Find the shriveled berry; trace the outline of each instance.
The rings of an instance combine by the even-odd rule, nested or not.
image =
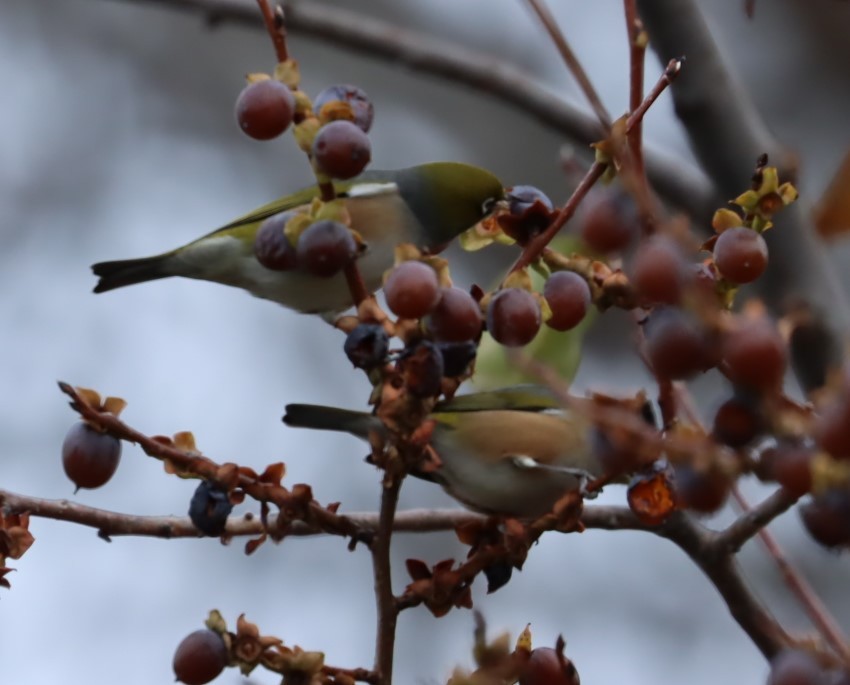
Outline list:
[[[369,370],[385,363],[389,347],[389,337],[382,325],[369,323],[360,323],[347,336],[344,345],[345,354],[355,367]]]
[[[646,352],[653,369],[660,378],[672,380],[680,380],[689,378],[711,367],[715,363],[709,339],[700,322],[690,313],[675,307],[657,307],[648,318],[645,324]]]
[[[519,680],[519,685],[579,685],[580,681],[578,673],[570,660],[559,656],[557,650],[547,647],[540,647],[532,650],[528,661],[523,668]]]
[[[631,282],[642,302],[654,304],[677,304],[681,300],[683,287],[688,275],[688,265],[677,243],[667,236],[656,235],[642,242],[635,255],[631,270]]]
[[[579,324],[586,316],[591,300],[591,293],[588,285],[584,278],[575,273],[568,271],[557,271],[549,276],[544,286],[543,295],[551,310],[552,315],[545,323],[554,330],[563,331],[570,330]]]
[[[295,268],[297,261],[295,248],[284,234],[286,223],[297,213],[293,212],[284,212],[271,216],[260,225],[254,240],[254,253],[257,259],[264,267],[274,270],[290,270]]]
[[[369,162],[371,158],[371,144],[367,134],[352,122],[344,120],[337,120],[324,125],[319,131],[313,143],[312,154],[320,170],[332,178],[343,179],[349,179],[361,173]]]
[[[249,136],[258,140],[267,140],[276,137],[285,131],[292,122],[295,109],[295,99],[289,88],[278,80],[266,79],[249,84],[241,91],[236,103],[236,117],[241,129]]]
[[[189,516],[195,526],[205,535],[213,537],[221,536],[225,531],[227,519],[232,510],[233,506],[226,491],[221,488],[217,483],[204,480],[199,483],[190,502]]]
[[[541,312],[538,302],[529,291],[519,288],[506,288],[499,291],[491,298],[487,311],[487,329],[496,341],[503,345],[511,347],[524,346],[534,339],[541,325]]]
[[[724,334],[721,346],[722,363],[721,370],[735,384],[745,388],[757,391],[775,390],[781,387],[787,364],[787,348],[781,336],[774,326],[766,320],[741,321],[739,325]]]
[[[816,495],[809,502],[797,507],[804,525],[814,540],[826,547],[833,548],[850,546],[850,493],[846,490],[832,489]]]
[[[298,265],[314,275],[321,277],[330,277],[335,275],[345,268],[357,255],[357,244],[349,229],[343,224],[329,220],[322,220],[311,225],[300,235],[296,248],[296,257]]]
[[[845,387],[841,394],[827,407],[822,415],[818,417],[814,429],[814,436],[820,447],[836,459],[845,460],[850,460],[850,398]]]
[[[722,276],[732,283],[739,284],[745,284],[754,281],[764,273],[768,262],[768,248],[764,239],[758,232],[742,226],[724,230],[718,237],[713,250],[715,263]]]
[[[217,677],[224,669],[228,662],[228,653],[221,635],[209,629],[202,629],[191,633],[182,640],[175,653],[173,660],[173,669],[177,680],[188,685],[204,685]]]
[[[62,449],[62,459],[65,472],[69,479],[79,488],[93,489],[101,487],[109,481],[116,471],[121,455],[121,441],[111,435],[100,432],[85,422],[79,422],[70,428],[63,442]]]
[[[406,352],[399,362],[399,368],[403,376],[405,387],[413,396],[423,398],[438,396],[441,390],[444,368],[442,355],[436,345],[429,341],[421,341],[411,350]]]
[[[391,271],[384,286],[384,291],[388,306],[391,311],[401,318],[418,319],[428,314],[436,305],[440,297],[440,288],[436,273],[433,268],[423,262],[413,261],[408,261],[400,264]]]
[[[459,288],[440,288],[440,299],[435,307],[428,316],[427,325],[428,329],[439,342],[463,342],[477,339],[480,335],[482,324],[482,318],[479,304],[465,291]]]
[[[469,366],[475,358],[477,353],[477,346],[475,342],[467,340],[460,342],[441,342],[437,345],[442,355],[444,363],[444,376],[449,377],[457,377],[467,372]]]
[[[543,192],[534,186],[520,185],[507,189],[506,194],[508,212],[499,215],[498,221],[504,232],[515,240],[521,245],[525,245],[528,241],[547,227],[551,221],[553,210],[552,202]]]
[[[348,104],[354,117],[353,122],[366,133],[370,130],[374,116],[374,106],[365,92],[357,86],[349,84],[340,84],[326,87],[315,97],[313,107],[315,111],[321,115],[322,108],[330,103],[343,102]]]
[[[581,237],[590,248],[597,252],[608,253],[620,251],[626,248],[639,235],[639,217],[634,201],[628,194],[619,189],[607,187],[600,190],[586,199],[581,216]]]

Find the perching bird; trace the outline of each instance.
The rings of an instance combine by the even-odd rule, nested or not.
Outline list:
[[[493,174],[477,167],[457,162],[436,162],[394,171],[370,171],[353,180],[335,183],[337,195],[345,200],[352,226],[366,242],[366,249],[357,262],[367,289],[373,292],[380,288],[383,273],[393,265],[395,246],[408,241],[423,249],[441,246],[486,217],[503,195],[503,186]],[[283,271],[267,269],[258,262],[253,251],[254,238],[263,220],[283,211],[305,209],[318,194],[317,186],[312,186],[267,204],[213,232],[174,250],[153,257],[97,263],[91,268],[100,279],[93,291],[98,293],[129,285],[172,276],[178,276],[211,281],[242,288],[254,295],[305,313],[342,311],[353,303],[343,273],[326,278],[315,276],[299,268]]]
[[[528,386],[464,395],[436,405],[430,417],[436,424],[430,443],[442,463],[436,470],[412,473],[418,477],[437,482],[452,496],[470,508],[483,513],[532,518],[548,513],[557,500],[568,491],[579,488],[587,479],[600,475],[602,470],[593,453],[592,426],[585,418],[565,410],[547,389]],[[347,432],[365,440],[372,431],[385,431],[383,424],[376,416],[367,413],[316,405],[289,404],[282,421],[289,426]]]

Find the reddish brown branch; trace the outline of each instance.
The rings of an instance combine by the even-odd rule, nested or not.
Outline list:
[[[257,0],[265,26],[273,43],[278,62],[284,62],[288,60],[289,56],[286,41],[286,31],[283,19],[283,10],[279,6],[273,11],[267,0]]]
[[[846,666],[850,665],[850,647],[843,632],[829,610],[803,576],[793,565],[787,557],[772,534],[765,526],[767,521],[755,529],[758,536],[777,565],[787,585],[803,607],[810,620],[833,650],[840,656]],[[756,510],[751,510],[748,503],[738,488],[734,486],[732,492],[733,496],[744,513],[743,518],[752,514]],[[786,493],[785,500],[797,501]]]
[[[400,475],[387,473],[382,492],[378,526],[371,549],[377,614],[376,644],[374,670],[378,675],[378,685],[389,685],[392,681],[395,639],[398,614],[399,610],[393,593],[391,570],[390,548],[397,505],[401,486],[403,479]]]
[[[582,66],[543,0],[526,0],[526,2],[542,23],[559,52],[563,60],[583,91],[602,126],[602,135],[606,136],[611,127],[611,117]]]
[[[637,12],[636,0],[624,0],[624,10],[629,46],[629,80],[630,84],[629,97],[629,111],[633,112],[637,110],[643,99],[645,57],[646,51],[646,34]],[[642,122],[638,121],[627,136],[634,170],[639,179],[645,177],[642,144]]]

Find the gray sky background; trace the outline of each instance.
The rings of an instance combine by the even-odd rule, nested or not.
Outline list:
[[[231,113],[245,73],[273,68],[272,46],[261,32],[225,27],[210,32],[198,18],[152,7],[97,0],[3,0],[0,4],[0,77],[5,95],[0,112],[0,375],[4,396],[0,422],[0,471],[3,488],[49,498],[73,496],[59,462],[62,437],[75,418],[54,384],[59,379],[127,398],[126,421],[152,435],[191,429],[208,456],[260,468],[273,461],[287,461],[287,483],[310,482],[320,502],[342,501],[344,510],[374,509],[379,477],[361,461],[365,447],[344,437],[286,430],[279,421],[285,403],[295,401],[364,406],[369,387],[341,355],[342,336],[320,321],[292,313],[232,289],[205,283],[167,280],[95,297],[90,263],[151,253],[181,244],[310,179],[308,167],[290,138],[261,145],[239,134]],[[368,555],[336,539],[290,540],[245,558],[240,541],[224,548],[213,540],[173,541],[119,538],[106,545],[91,529],[34,518],[35,544],[11,574],[12,590],[0,595],[0,660],[3,683],[130,684],[170,683],[172,651],[183,636],[201,626],[209,608],[219,608],[232,626],[240,612],[289,644],[326,651],[328,662],[342,666],[371,665],[374,616]],[[712,587],[675,547],[645,534],[591,532],[582,535],[546,536],[511,583],[490,598],[477,582],[472,595],[493,631],[518,632],[530,621],[536,644],[552,644],[561,632],[585,683],[673,683],[760,682],[767,671],[763,659],[734,623]],[[508,183],[537,183],[561,202],[567,193],[557,167],[561,138],[488,98],[292,35],[291,44],[310,94],[334,82],[357,82],[373,97],[377,114],[372,136],[375,167],[392,168],[438,159],[466,160],[490,168]],[[816,198],[848,147],[847,43],[850,8],[845,2],[759,2],[755,22],[744,21],[740,2],[706,3],[716,37],[766,113],[770,126],[803,157],[802,191]],[[490,50],[522,65],[557,92],[576,93],[555,51],[521,3],[510,0],[360,2],[357,9]],[[621,2],[549,2],[612,112],[623,111],[627,101],[627,65]],[[396,673],[398,683],[442,683],[455,665],[471,665],[472,615],[459,610],[438,621],[419,608],[401,615]],[[126,444],[120,469],[108,487],[75,495],[75,502],[138,514],[184,514],[195,484],[164,475],[159,463]],[[825,595],[839,620],[850,629],[847,559],[825,553],[804,536],[793,513],[773,526],[793,559]],[[750,543],[741,558],[750,582],[790,628],[808,629],[769,559]],[[610,345],[590,348],[579,381],[584,387],[634,387],[644,380],[626,361],[600,357]],[[395,539],[396,588],[406,583],[402,560],[413,555],[431,562],[465,553],[449,534]],[[646,138],[685,160],[692,159],[665,97],[646,119]],[[435,488],[411,482],[405,486],[403,506],[451,505]],[[660,67],[649,58],[646,83],[654,82]],[[274,676],[257,670],[252,682],[275,683]],[[217,682],[240,683],[237,673],[226,671]],[[722,393],[706,387],[709,407]],[[622,501],[616,488],[603,501]]]

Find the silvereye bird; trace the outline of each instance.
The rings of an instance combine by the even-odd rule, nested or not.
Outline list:
[[[525,519],[537,517],[550,511],[557,500],[568,491],[580,488],[585,480],[601,474],[602,470],[593,453],[591,425],[587,420],[568,411],[545,388],[517,387],[460,396],[436,405],[430,417],[435,423],[430,443],[441,463],[435,470],[425,470],[411,474],[438,483],[452,496],[471,509],[484,513],[511,516]],[[377,417],[366,413],[316,405],[289,404],[282,421],[290,426],[347,432],[366,440],[371,432],[386,432],[385,427]]]
[[[503,185],[489,172],[474,166],[453,162],[436,162],[394,171],[370,171],[353,180],[335,183],[337,196],[344,199],[353,227],[366,243],[366,249],[357,262],[365,284],[373,292],[380,287],[383,273],[393,265],[395,246],[408,242],[426,250],[443,245],[487,216],[503,196]],[[284,271],[267,269],[258,262],[253,251],[254,239],[263,220],[286,210],[306,210],[318,193],[317,186],[312,186],[267,204],[211,233],[172,251],[146,258],[97,263],[91,268],[100,279],[93,291],[98,293],[133,284],[173,276],[178,276],[211,281],[242,288],[254,295],[302,312],[313,313],[340,311],[351,305],[351,297],[343,273],[324,279],[297,268]]]

